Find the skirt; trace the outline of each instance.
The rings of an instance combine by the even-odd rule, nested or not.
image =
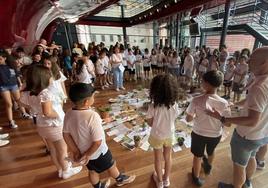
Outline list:
[[[62,140],[63,138],[63,126],[49,126],[47,127],[37,127],[37,131],[39,135],[43,138],[52,142],[59,141],[57,140]]]

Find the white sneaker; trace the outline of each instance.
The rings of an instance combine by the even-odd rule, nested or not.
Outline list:
[[[69,167],[68,170],[62,172],[62,177],[63,179],[67,179],[77,174],[82,170],[82,166],[77,166],[79,167]]]
[[[120,88],[121,90],[125,90],[125,88],[123,87]]]
[[[164,183],[159,181],[157,175],[155,171],[153,174],[153,178],[155,182],[157,188],[164,188]]]
[[[0,140],[0,147],[4,146],[8,144],[9,144],[9,140]]]
[[[58,169],[58,177],[61,178],[63,177],[63,172],[61,168],[59,171]],[[72,167],[72,163],[70,162],[68,162],[68,168],[71,168]]]
[[[163,182],[164,187],[169,187],[170,185],[170,181],[168,177],[166,181],[165,179]]]
[[[3,134],[0,134],[0,139],[5,139],[9,137],[9,134],[7,133]]]
[[[32,119],[33,117],[29,114],[25,112],[26,113],[22,114],[23,119]]]
[[[9,124],[10,128],[15,129],[19,126],[17,125],[16,125],[14,120],[11,120]]]

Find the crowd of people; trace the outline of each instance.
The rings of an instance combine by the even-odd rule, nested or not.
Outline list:
[[[224,126],[237,125],[231,141],[232,157],[234,164],[234,179],[233,184],[219,183],[220,188],[233,188],[252,187],[251,179],[256,167],[256,162],[259,169],[263,169],[265,165],[264,158],[267,151],[268,134],[267,117],[268,103],[267,98],[268,78],[268,48],[264,47],[256,50],[251,54],[249,49],[238,51],[231,55],[225,45],[221,46],[220,50],[215,49],[211,52],[210,48],[205,46],[197,47],[192,51],[188,46],[177,51],[170,47],[161,47],[157,44],[153,49],[141,49],[137,46],[125,46],[119,43],[107,49],[104,43],[97,44],[93,42],[89,44],[87,50],[83,44],[73,43],[73,50],[63,49],[54,43],[48,46],[45,40],[41,39],[39,44],[34,47],[31,57],[27,55],[22,47],[13,50],[7,48],[0,51],[0,93],[4,102],[10,128],[18,128],[14,120],[12,107],[16,106],[21,112],[23,118],[32,119],[36,125],[38,132],[51,155],[51,160],[57,169],[59,178],[66,179],[80,172],[83,166],[73,167],[73,162],[77,162],[81,165],[86,165],[89,171],[89,180],[95,188],[110,186],[110,181],[101,182],[99,174],[107,170],[115,180],[117,185],[121,186],[135,181],[135,175],[127,175],[119,172],[111,153],[106,143],[100,116],[91,107],[94,102],[95,87],[104,90],[110,88],[116,91],[125,90],[124,82],[135,82],[139,80],[150,83],[150,98],[152,103],[149,107],[146,120],[152,128],[149,139],[150,144],[154,150],[155,162],[155,172],[153,176],[158,188],[168,187],[170,183],[169,176],[172,163],[171,153],[174,140],[174,123],[180,112],[177,102],[178,96],[178,88],[181,87],[190,93],[193,88],[202,87],[204,91],[203,95],[193,98],[186,112],[186,121],[194,121],[191,150],[193,157],[192,179],[194,184],[200,186],[204,185],[204,179],[200,178],[201,168],[207,175],[211,172],[216,148],[221,139]],[[241,117],[231,117],[230,105],[244,106],[246,113]],[[68,98],[72,101],[74,107],[65,114],[62,107]],[[213,100],[221,104],[221,108],[209,109],[206,103],[207,100]],[[0,145],[3,146],[9,143],[7,134],[0,134]],[[66,79],[71,84],[68,94],[65,85]],[[218,91],[222,91],[224,87],[224,96],[219,96]],[[67,155],[67,147],[70,152],[72,156]],[[162,166],[162,157],[166,163]],[[241,94],[245,95],[241,101]]]

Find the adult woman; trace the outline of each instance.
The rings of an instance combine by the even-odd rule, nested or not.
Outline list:
[[[125,88],[123,86],[123,76],[124,68],[122,64],[123,60],[122,55],[120,52],[120,51],[119,47],[115,46],[114,50],[114,54],[111,57],[112,69],[114,76],[114,80],[115,90],[118,91],[119,91],[119,89],[125,90]]]

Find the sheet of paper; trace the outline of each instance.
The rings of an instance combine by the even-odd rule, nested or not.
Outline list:
[[[182,150],[182,148],[177,144],[173,146],[173,150],[174,152],[178,152]]]
[[[112,130],[108,132],[107,133],[108,136],[111,136],[119,134],[119,130],[115,129]]]
[[[190,148],[191,146],[191,137],[189,134],[185,139],[184,144],[186,148]]]
[[[115,142],[119,142],[122,141],[125,136],[123,135],[125,134],[121,134],[119,135],[113,139]]]
[[[150,145],[148,141],[147,141],[143,143],[140,148],[145,151],[148,151],[150,147]]]

